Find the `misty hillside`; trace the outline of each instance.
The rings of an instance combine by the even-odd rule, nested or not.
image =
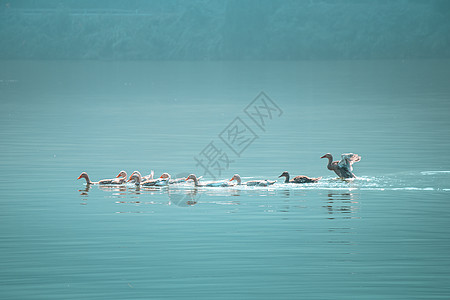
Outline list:
[[[77,59],[128,60],[281,60],[326,59],[450,58],[450,1],[442,0],[421,1],[417,0],[379,1],[363,0],[272,1],[264,0],[211,0],[95,1],[80,0],[76,1],[33,0],[9,1],[0,0],[0,59]]]

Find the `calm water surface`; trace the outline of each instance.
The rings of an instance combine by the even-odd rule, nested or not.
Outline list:
[[[450,295],[450,228],[449,224],[450,166],[447,155],[450,144],[450,61],[263,62],[16,62],[0,62],[0,188],[0,298],[7,299],[344,299],[448,299]],[[95,180],[114,177],[120,170],[178,174],[204,172],[194,159],[212,141],[230,157],[230,163],[216,177],[228,180],[235,172],[246,178],[267,178],[275,180],[282,171],[325,178],[318,184],[294,185],[278,183],[271,187],[196,188],[185,184],[158,189],[138,188],[132,185],[117,187],[88,187],[76,177],[84,170]],[[238,157],[217,137],[235,117],[240,117],[259,137]],[[358,179],[352,182],[337,181],[319,157],[328,152],[337,156],[347,151],[362,155],[362,161],[354,165]],[[282,116],[272,116],[262,131],[244,112],[244,108],[263,90],[283,111]]]

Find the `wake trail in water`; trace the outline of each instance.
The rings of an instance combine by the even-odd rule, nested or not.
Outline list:
[[[302,184],[288,183],[284,183],[279,181],[272,185],[264,187],[260,186],[255,186],[237,185],[226,187],[199,187],[195,188],[191,183],[172,184],[167,188],[171,189],[178,189],[182,190],[189,189],[196,189],[200,191],[206,191],[217,192],[229,190],[264,190],[270,191],[283,190],[327,190],[331,189],[336,190],[367,190],[418,191],[450,191],[450,171],[422,171],[418,172],[405,174],[393,174],[386,176],[364,176],[345,180],[333,177],[326,177],[316,183],[306,183]],[[245,177],[246,180],[258,179],[259,178]]]
[[[423,175],[435,175],[446,174],[450,174],[450,171],[444,170],[442,171],[425,171],[419,172]]]
[[[131,183],[119,186],[99,186],[101,190],[114,193],[114,196],[123,197],[130,193],[135,194],[156,194],[162,193],[177,194],[194,194],[199,193],[220,196],[232,196],[240,191],[252,193],[254,192],[260,195],[270,195],[273,193],[294,190],[301,191],[316,190],[353,191],[357,190],[364,191],[423,191],[450,192],[450,171],[420,171],[418,172],[404,172],[382,176],[362,176],[357,178],[344,180],[330,176],[323,178],[318,183],[307,183],[301,184],[277,182],[269,186],[256,186],[236,185],[225,187],[195,187],[192,183],[186,182],[174,184],[163,187],[138,187]],[[245,180],[259,179],[260,178],[246,177]]]

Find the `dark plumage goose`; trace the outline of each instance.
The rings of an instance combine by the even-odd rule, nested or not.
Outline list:
[[[285,171],[278,177],[284,177],[286,178],[284,183],[314,183],[319,181],[322,177],[314,178],[310,178],[306,176],[302,175],[297,176],[290,180],[290,176],[288,172],[286,171]]]
[[[328,163],[327,168],[332,171],[333,171],[341,178],[356,178],[356,176],[352,173],[353,169],[352,165],[354,162],[358,162],[362,159],[359,155],[351,153],[346,153],[341,155],[341,160],[339,161],[333,161],[333,156],[329,153],[328,153],[324,155],[320,158],[328,158]]]

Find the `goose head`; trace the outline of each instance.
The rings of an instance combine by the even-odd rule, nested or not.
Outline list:
[[[136,175],[142,179],[142,176],[140,172],[138,171],[133,171],[133,172],[130,176],[131,179],[133,175]],[[129,179],[127,182],[130,181]]]
[[[190,174],[185,180],[185,181],[192,180],[197,181],[197,179],[196,175],[192,174]]]
[[[121,178],[122,177],[126,178],[127,176],[127,175],[126,171],[122,170],[123,171],[120,171],[118,175],[117,174],[116,178]]]
[[[241,182],[241,178],[239,174],[234,174],[233,177],[228,181],[231,181],[236,180],[238,183],[239,185]]]
[[[77,180],[83,178],[85,179],[87,184],[91,184],[91,182],[87,173],[86,172],[82,172],[78,178],[77,179]]]
[[[326,154],[319,158],[322,158],[320,159],[325,158],[329,158],[330,159],[331,158],[332,160],[332,155],[329,153]]]
[[[284,171],[279,177],[278,175],[278,178],[283,177],[287,177],[285,178],[289,177],[289,175],[288,171]]]
[[[163,173],[160,177],[160,179],[170,180],[171,177],[170,174],[166,173]]]
[[[141,181],[141,176],[139,172],[138,173],[134,173],[131,175],[130,176],[128,180],[126,181],[129,182],[134,180],[137,183],[135,184],[139,184]]]
[[[88,179],[89,178],[87,173],[86,172],[82,172],[77,179],[77,180],[83,178]]]

